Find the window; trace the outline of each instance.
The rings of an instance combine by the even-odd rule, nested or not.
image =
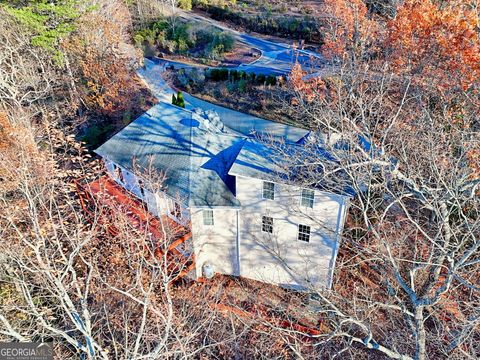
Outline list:
[[[266,216],[262,216],[262,232],[273,233],[273,218],[271,217]]]
[[[275,184],[271,182],[263,182],[263,198],[266,199],[274,200],[275,196]]]
[[[171,214],[176,218],[180,220],[182,216],[181,211],[181,207],[179,203],[175,202],[174,203],[174,208]]]
[[[121,168],[115,165],[114,166],[114,172],[116,177],[119,181],[123,183],[124,181],[123,173],[122,172]]]
[[[140,179],[138,179],[139,187],[142,198],[145,198],[144,184],[142,180]]]
[[[313,208],[314,202],[314,190],[304,189],[302,190],[301,205],[306,207]]]
[[[213,210],[203,210],[203,224],[207,226],[211,226],[214,225],[214,217]]]
[[[298,240],[306,242],[309,242],[310,239],[311,227],[306,225],[299,224],[298,227]]]

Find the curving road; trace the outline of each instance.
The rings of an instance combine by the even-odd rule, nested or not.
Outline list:
[[[180,16],[186,19],[206,23],[217,28],[230,33],[236,40],[261,51],[261,57],[252,63],[239,65],[237,69],[249,72],[260,73],[267,75],[285,75],[289,73],[295,61],[301,64],[303,69],[309,73],[326,72],[332,72],[332,67],[322,55],[311,51],[294,49],[291,45],[284,43],[274,42],[259,38],[233,30],[227,27],[220,22],[191,13],[183,12]]]
[[[206,22],[222,30],[231,33],[237,40],[261,51],[262,55],[259,59],[250,63],[238,65],[236,69],[268,75],[287,75],[295,62],[299,62],[304,70],[312,74],[327,74],[332,72],[333,67],[327,63],[321,55],[305,50],[297,50],[288,44],[274,42],[258,38],[227,28],[222,24],[210,19],[207,19],[192,13],[183,13],[181,16],[190,20]],[[296,142],[307,134],[307,130],[263,119],[204,101],[184,92],[185,105],[188,110],[193,110],[197,108],[216,111],[226,125],[235,132],[248,135],[254,132],[273,135],[285,138],[287,141]],[[171,103],[172,95],[176,93],[164,80],[162,74],[168,65],[187,69],[205,67],[200,65],[195,65],[174,61],[158,59],[145,59],[145,67],[137,71],[150,88],[155,96],[162,102]]]
[[[208,102],[195,97],[187,93],[183,92],[186,108],[192,111],[199,108],[205,111],[210,110],[215,111],[220,117],[223,123],[235,132],[248,136],[253,133],[270,134],[277,137],[282,137],[291,142],[296,142],[307,134],[307,130],[259,118],[252,115],[243,113],[214,104]],[[145,59],[145,67],[138,70],[138,74],[147,84],[159,101],[171,104],[172,94],[176,94],[176,90],[172,89],[163,78],[162,74],[170,62],[159,59],[153,60]]]

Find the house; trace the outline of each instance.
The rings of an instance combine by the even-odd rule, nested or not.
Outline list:
[[[245,129],[245,124],[223,121],[212,113],[186,110],[169,104],[160,102],[98,148],[95,152],[101,156],[110,175],[127,190],[145,202],[150,212],[158,216],[167,215],[180,224],[191,226],[193,246],[196,258],[196,276],[201,277],[207,268],[217,273],[239,276],[301,290],[311,286],[322,288],[331,288],[335,262],[350,196],[346,193],[321,190],[317,188],[303,188],[282,176],[282,170],[274,160],[272,147]],[[286,146],[298,147],[309,134],[306,130],[262,120],[259,124],[250,124],[257,134],[264,132],[282,139]],[[153,169],[166,175],[161,187],[153,188],[140,169]]]

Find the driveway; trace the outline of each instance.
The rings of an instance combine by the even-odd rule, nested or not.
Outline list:
[[[308,132],[307,130],[267,120],[248,114],[243,113],[201,100],[187,93],[183,92],[185,103],[185,108],[192,111],[197,108],[199,108],[205,111],[211,110],[216,112],[220,117],[223,123],[236,133],[248,136],[256,133],[272,135],[276,137],[282,137],[291,142],[296,142],[305,136]],[[145,59],[145,67],[138,70],[139,76],[145,81],[155,96],[159,101],[171,104],[172,94],[176,94],[176,91],[170,87],[163,78],[162,74],[170,63],[164,60],[158,59],[153,60]]]

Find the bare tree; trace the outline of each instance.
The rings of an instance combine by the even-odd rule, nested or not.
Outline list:
[[[473,155],[478,152],[480,139],[476,125],[478,109],[473,101],[460,94],[456,101],[462,101],[462,120],[458,122],[451,118],[451,102],[430,104],[437,95],[434,89],[417,88],[408,81],[381,71],[344,69],[336,78],[322,80],[307,80],[306,86],[291,84],[292,94],[281,102],[289,113],[297,113],[299,120],[312,130],[303,145],[273,144],[277,151],[276,163],[288,173],[292,182],[332,191],[354,190],[356,195],[351,207],[347,228],[342,240],[334,290],[328,293],[316,291],[319,301],[319,311],[329,315],[331,331],[321,336],[323,343],[339,339],[345,339],[344,351],[349,352],[351,344],[359,344],[397,359],[415,358],[419,359],[457,356],[478,358],[477,338],[479,289],[478,282],[480,219],[478,198],[480,179]]]
[[[141,226],[136,226],[129,209],[113,208],[100,200],[94,203],[88,219],[81,211],[68,180],[81,174],[85,165],[92,169],[95,164],[85,164],[81,149],[73,168],[68,173],[58,168],[55,161],[43,162],[34,167],[31,162],[11,163],[9,158],[2,159],[2,168],[10,169],[18,180],[14,187],[2,188],[0,199],[3,210],[0,216],[1,237],[10,241],[2,241],[1,286],[11,294],[3,298],[1,309],[1,331],[3,339],[30,340],[43,340],[54,339],[58,341],[57,354],[62,354],[62,358],[74,358],[80,354],[87,358],[157,358],[161,355],[187,357],[203,348],[198,338],[206,333],[205,327],[213,313],[204,311],[200,318],[188,311],[177,311],[178,302],[172,292],[172,287],[181,272],[187,269],[188,258],[172,256],[166,249],[179,234],[165,218],[150,219],[154,224],[145,223]],[[58,137],[58,143],[65,147],[75,146],[74,139],[63,136],[61,132],[52,131],[51,136]],[[113,223],[116,235],[108,231]],[[187,325],[189,336],[183,335]],[[21,159],[29,159],[26,153]],[[153,225],[157,231],[152,235]]]

